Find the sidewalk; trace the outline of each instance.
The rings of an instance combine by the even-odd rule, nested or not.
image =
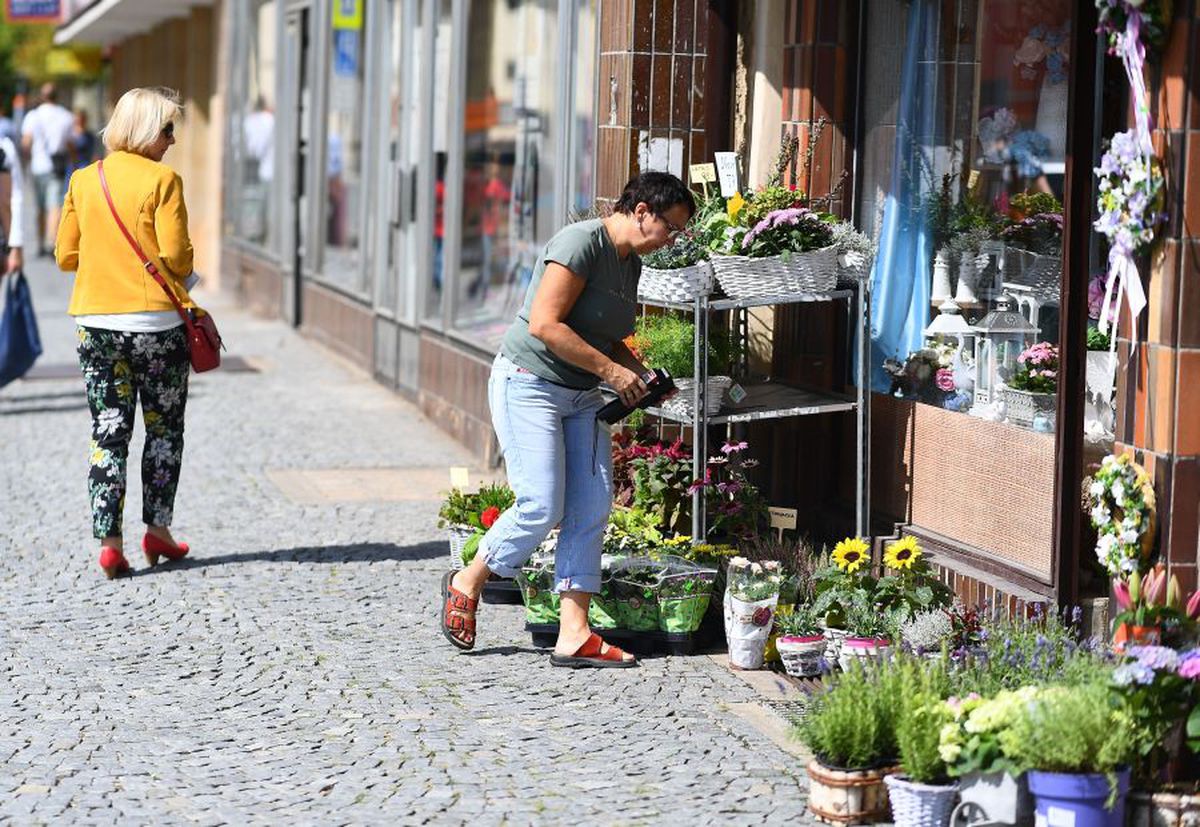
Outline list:
[[[150,571],[131,554],[137,577],[108,583],[96,564],[87,511],[86,460],[89,420],[74,360],[73,324],[64,314],[71,281],[42,259],[28,266],[46,350],[35,371],[69,378],[21,380],[0,392],[0,821],[23,823],[583,823],[757,823],[807,819],[802,764],[747,721],[770,718],[757,691],[707,657],[647,659],[638,670],[598,672],[553,669],[523,631],[520,607],[482,606],[478,651],[457,655],[436,630],[437,586],[448,555],[435,515],[449,465],[470,465],[469,455],[410,405],[280,323],[259,321],[208,295],[231,354],[259,370],[192,376],[184,470],[173,527],[195,550],[187,562]],[[130,549],[140,541],[140,425],[133,448],[125,537]]]

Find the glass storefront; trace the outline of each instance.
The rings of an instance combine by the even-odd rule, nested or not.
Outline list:
[[[276,82],[277,0],[246,0],[234,11],[241,15],[239,39],[235,42],[234,76],[238,79],[231,87],[229,145],[232,182],[226,191],[226,231],[235,237],[270,250],[276,247],[276,213],[273,200],[276,164]]]
[[[874,390],[1037,431],[1053,432],[1058,368],[1057,344],[1061,288],[1067,89],[1074,68],[1068,62],[1072,5],[1063,0],[1018,4],[1002,0],[880,2],[868,20],[864,67],[865,148],[858,211],[865,232],[879,240],[875,268],[872,381]]]

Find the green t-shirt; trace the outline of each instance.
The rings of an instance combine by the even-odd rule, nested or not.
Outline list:
[[[522,307],[503,339],[501,352],[515,364],[550,382],[580,390],[594,388],[600,383],[598,377],[569,363],[552,353],[544,343],[529,333],[529,320],[532,302],[547,265],[552,262],[560,264],[586,280],[586,285],[565,320],[566,324],[592,346],[603,353],[610,354],[614,344],[633,333],[637,306],[636,299],[641,267],[640,257],[632,253],[622,261],[601,220],[593,219],[566,226],[553,236],[546,245],[535,269]]]

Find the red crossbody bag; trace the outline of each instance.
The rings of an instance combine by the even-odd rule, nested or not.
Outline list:
[[[220,351],[223,347],[222,340],[211,314],[201,310],[199,314],[184,308],[155,266],[128,230],[120,218],[113,202],[103,169],[103,161],[99,161],[98,168],[101,186],[108,205],[119,228],[141,261],[145,269],[165,292],[183,321],[188,339],[190,360],[194,371],[198,373],[216,369],[220,364]]]

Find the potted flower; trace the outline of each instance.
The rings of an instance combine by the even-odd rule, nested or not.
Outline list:
[[[678,392],[663,403],[663,408],[690,420],[694,404],[695,350],[695,330],[693,321],[670,312],[657,315],[646,315],[638,318],[631,346],[648,366],[666,369],[674,379]],[[705,388],[705,408],[709,416],[718,414],[724,395],[732,384],[731,374],[740,357],[740,347],[737,339],[725,330],[711,329],[707,341],[708,376]]]
[[[846,624],[849,608],[857,603],[872,603],[876,580],[870,573],[870,550],[868,544],[859,537],[842,539],[835,547],[827,564],[814,573],[814,609],[824,624],[827,643],[826,658],[830,663],[838,662],[842,642],[847,636]]]
[[[634,558],[615,565],[608,583],[612,598],[612,613],[616,628],[633,631],[657,631],[659,626],[658,599],[657,595],[663,569],[662,565],[645,558]]]
[[[940,732],[949,721],[949,714],[943,702],[951,682],[944,663],[932,666],[919,661],[903,660],[898,668],[900,692],[897,699],[899,709],[895,723],[897,748],[902,772],[887,775],[884,780],[888,788],[893,820],[898,827],[944,827],[949,823],[958,791],[958,784],[949,777],[948,768],[940,753]]]
[[[712,258],[714,273],[724,292],[734,298],[824,293],[835,289],[838,272],[838,248],[833,242],[833,219],[802,206],[790,206],[772,210],[751,226],[737,226],[726,236],[725,243]]]
[[[916,538],[909,535],[886,545],[883,557],[885,576],[877,581],[873,595],[874,603],[881,609],[896,616],[900,623],[921,611],[948,608],[953,601],[953,591],[936,576]]]
[[[773,622],[775,607],[778,601],[781,573],[779,564],[773,561],[754,563],[743,557],[734,557],[729,563],[727,588],[724,599],[725,628],[731,664],[738,669],[758,669],[762,667],[766,639]]]
[[[1178,581],[1169,583],[1165,567],[1159,563],[1144,576],[1135,571],[1125,580],[1115,579],[1112,586],[1115,603],[1120,610],[1113,618],[1113,642],[1115,651],[1122,652],[1128,644],[1156,644],[1161,641],[1164,629],[1178,627],[1185,619],[1194,620],[1200,615],[1200,591],[1192,595],[1187,604],[1185,611],[1181,611]]]
[[[1135,785],[1142,789],[1152,788],[1161,782],[1177,780],[1184,748],[1185,724],[1197,702],[1200,674],[1200,650],[1194,649],[1182,654],[1171,648],[1155,645],[1127,647],[1124,660],[1112,673],[1112,682],[1137,732],[1138,751],[1132,768]]]
[[[895,727],[895,702],[898,692],[893,670],[867,670],[856,665],[850,671],[826,677],[822,690],[813,695],[796,732],[814,756],[806,768],[810,783],[809,808],[818,818],[832,823],[857,824],[884,820],[888,811],[888,793],[882,779],[894,768],[897,750]]]
[[[874,604],[857,601],[850,608],[846,616],[847,634],[841,644],[838,660],[839,665],[843,671],[848,670],[852,662],[859,661],[865,664],[887,660],[891,657],[892,639],[896,634],[898,616],[894,610],[885,610]]]
[[[1129,763],[1136,753],[1138,735],[1128,715],[1112,703],[1110,687],[1098,681],[1074,686],[1052,686],[1039,689],[1034,697],[1024,705],[1002,738],[1006,751],[1018,766],[1028,767],[1029,787],[1034,798],[1036,818],[1040,822],[1046,822],[1052,809],[1063,819],[1081,827],[1122,827],[1130,774]]]
[[[450,491],[439,512],[439,527],[448,530],[452,567],[456,569],[470,564],[476,554],[480,540],[501,514],[515,503],[515,495],[511,488],[503,484],[494,484],[481,487],[477,493],[467,494],[456,488]]]
[[[693,481],[687,492],[689,495],[702,490],[705,494],[707,512],[710,516],[709,534],[737,542],[758,534],[767,516],[766,501],[757,487],[749,480],[749,472],[760,463],[747,455],[748,443],[727,441],[722,444],[719,452],[710,457],[706,466],[704,479]]]
[[[946,611],[939,609],[930,609],[916,614],[902,624],[899,631],[900,641],[905,651],[919,657],[940,658],[949,645],[954,632],[950,615]]]
[[[701,567],[691,564],[684,567],[680,560],[662,577],[657,594],[659,630],[668,633],[692,633],[698,630],[710,603],[717,573],[715,569]]]
[[[1036,695],[1036,687],[1023,687],[1016,690],[1002,690],[989,699],[972,693],[963,698],[952,697],[943,704],[950,720],[939,732],[939,756],[946,762],[949,774],[960,779],[961,808],[969,811],[967,815],[979,810],[989,822],[1004,824],[1026,824],[1032,819],[1033,805],[1024,771],[1006,751],[1007,736],[1003,737],[1024,708]]]
[[[1004,393],[1008,419],[1015,424],[1032,427],[1036,414],[1052,414],[1056,408],[1057,375],[1059,367],[1059,353],[1058,346],[1042,341],[1025,350],[1017,357],[1018,367],[1007,383]]]
[[[643,257],[638,293],[640,298],[667,302],[691,302],[699,296],[708,295],[713,289],[713,270],[708,260],[709,252],[702,239],[696,235],[695,221],[672,243]]]
[[[826,643],[821,624],[812,604],[800,604],[785,616],[778,618],[776,622],[777,639],[776,647],[787,674],[796,677],[815,677],[829,671],[829,665],[825,658]]]

